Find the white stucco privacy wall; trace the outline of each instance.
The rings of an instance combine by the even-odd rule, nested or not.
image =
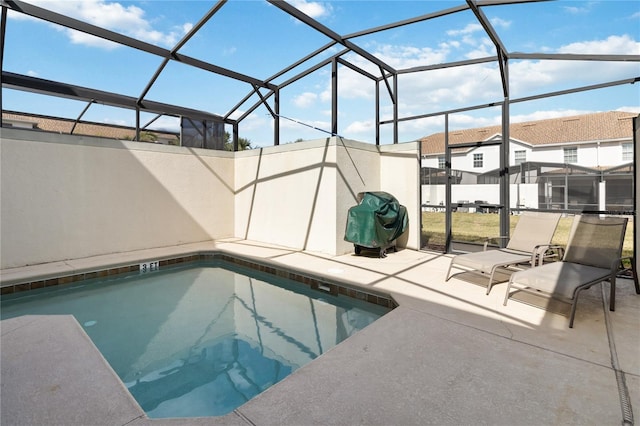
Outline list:
[[[418,145],[414,143],[379,147],[370,144],[334,137],[236,153],[236,186],[235,223],[236,237],[331,254],[342,254],[353,251],[353,245],[344,240],[348,209],[357,204],[357,193],[365,191],[386,191],[392,193],[407,207],[414,236],[401,240],[402,246],[418,249],[419,245],[419,211],[418,196],[419,178]]]
[[[236,153],[235,176],[236,188],[235,211],[235,237],[248,239],[301,249],[310,246],[329,253],[335,245],[335,149],[330,140],[325,139],[250,150]]]
[[[420,249],[421,222],[420,191],[420,169],[419,142],[414,142],[381,146],[381,169],[381,190],[391,193],[397,198],[399,202],[407,208],[409,220],[409,226],[407,231],[399,240],[398,245],[416,250]]]
[[[0,194],[1,268],[7,268],[231,237],[235,237],[334,255],[351,252],[354,246],[344,240],[348,209],[357,204],[357,193],[364,191],[386,191],[397,197],[409,212],[409,230],[398,242],[400,247],[419,248],[419,161],[417,143],[380,146],[337,138],[321,139],[235,153],[11,129],[3,129],[0,141],[1,181]]]
[[[1,267],[5,268],[155,247],[167,246],[233,236],[234,176],[233,154],[169,146],[36,132],[3,128],[0,143],[1,162],[0,251]]]

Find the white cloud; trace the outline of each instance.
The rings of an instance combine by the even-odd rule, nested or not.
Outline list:
[[[229,56],[233,55],[237,52],[237,48],[234,46],[230,47],[223,50],[223,55],[225,56]]]
[[[571,87],[626,78],[637,75],[637,64],[632,62],[605,62],[593,61],[586,64],[582,61],[566,61],[543,60],[539,61],[525,61],[515,62],[510,66],[511,88],[518,97],[544,88],[545,91],[554,90],[553,85],[571,84]],[[571,43],[557,49],[555,53],[590,54],[640,54],[640,42],[634,40],[628,35],[621,36],[611,36],[605,39]]]
[[[27,75],[33,77],[37,77],[39,76],[38,72],[37,72],[33,70],[28,70],[27,73]]]
[[[318,97],[316,93],[309,92],[305,92],[293,98],[293,102],[297,107],[302,108],[306,108],[314,104]]]
[[[293,6],[305,14],[315,19],[323,18],[330,15],[333,9],[330,3],[322,2],[317,2],[302,0],[296,0],[291,2]]]
[[[127,120],[121,119],[106,118],[102,120],[103,123],[108,124],[122,126],[131,126],[131,124]]]
[[[166,116],[162,116],[153,122],[149,127],[150,131],[154,129],[160,131],[165,130],[163,131],[180,132],[180,118],[176,117]]]
[[[186,23],[169,30],[163,31],[153,28],[151,21],[146,18],[144,10],[134,5],[125,6],[116,2],[110,3],[103,0],[84,0],[80,1],[58,0],[30,0],[32,4],[88,23],[144,41],[154,44],[169,47],[173,47],[192,27],[192,23]],[[116,44],[74,30],[64,29],[72,43],[88,45],[105,48],[116,48]]]
[[[640,42],[634,40],[628,35],[617,36],[613,35],[603,40],[596,40],[576,42],[563,46],[558,49],[558,53],[579,53],[602,54],[640,54]]]
[[[584,14],[588,13],[591,9],[591,3],[586,3],[585,5],[581,6],[566,6],[565,5],[564,10],[570,14],[576,15],[579,14]]]
[[[473,23],[466,25],[463,29],[457,30],[450,30],[446,32],[447,35],[453,37],[458,36],[462,36],[470,34],[481,31],[483,30],[482,26],[478,23]]]
[[[616,111],[635,113],[636,113],[640,114],[640,106],[624,106],[617,108]]]
[[[496,17],[494,18],[490,18],[489,20],[494,27],[506,29],[510,27],[512,22]]]
[[[345,128],[344,133],[349,135],[367,133],[371,132],[375,128],[373,120],[365,120],[363,121],[354,121]]]

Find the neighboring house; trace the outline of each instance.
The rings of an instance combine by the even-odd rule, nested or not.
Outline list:
[[[510,127],[509,164],[510,200],[511,208],[560,209],[577,211],[592,210],[632,211],[633,207],[634,167],[633,119],[638,114],[622,112],[599,113],[513,124]],[[499,145],[491,145],[456,148],[456,144],[501,141],[501,125],[481,128],[449,131],[451,163],[452,202],[464,204],[482,201],[499,204]],[[422,189],[423,204],[430,208],[444,204],[446,176],[445,167],[445,133],[437,133],[421,139]]]
[[[70,134],[73,129],[73,134],[124,140],[131,140],[135,139],[136,133],[134,128],[123,126],[109,124],[85,122],[81,121],[76,123],[74,119],[66,119],[46,116],[5,111],[2,115],[2,123],[3,127],[8,127],[66,134]],[[141,141],[175,145],[179,143],[179,135],[174,133],[157,131],[143,131],[143,137]]]
[[[633,162],[633,142],[632,119],[639,114],[623,112],[604,112],[599,113],[519,123],[510,125],[509,165],[515,165],[525,162],[567,163],[593,168],[608,168]],[[454,130],[449,132],[449,144],[452,156],[451,163],[452,169],[481,174],[499,168],[499,149],[498,145],[472,148],[455,149],[455,144],[501,140],[502,127],[498,125],[487,127],[463,130]],[[444,168],[445,146],[445,132],[421,138],[423,167]]]

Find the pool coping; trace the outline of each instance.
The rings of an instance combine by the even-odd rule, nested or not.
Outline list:
[[[173,267],[195,265],[200,262],[222,261],[299,283],[319,292],[336,296],[341,295],[392,309],[396,309],[399,305],[390,294],[368,288],[364,289],[361,285],[341,279],[332,279],[280,264],[261,258],[225,251],[223,248],[187,250],[181,253],[154,257],[144,256],[131,258],[126,261],[112,262],[105,261],[98,266],[75,268],[71,266],[60,271],[30,272],[26,271],[7,275],[4,269],[0,274],[0,297],[52,287],[58,287],[96,279],[114,279],[134,274],[147,275]],[[158,267],[149,272],[141,272],[141,265],[155,263]]]
[[[568,330],[565,317],[524,304],[510,303],[504,307],[500,290],[487,295],[484,286],[469,285],[456,278],[445,284],[449,256],[403,250],[383,260],[351,255],[334,256],[235,238],[133,252],[119,253],[0,271],[3,286],[128,266],[141,261],[167,260],[204,253],[221,253],[330,282],[335,273],[344,287],[390,293],[401,305],[377,321],[226,416],[176,419],[148,419],[141,409],[127,410],[128,420],[117,424],[144,426],[311,424],[477,424],[504,424],[516,417],[521,424],[621,423],[620,380],[627,385],[634,412],[640,405],[640,367],[637,356],[637,329],[640,301],[630,284],[619,286],[621,296],[615,313],[608,313],[605,284],[585,292],[579,327]],[[6,320],[2,322],[2,370],[17,368],[21,374],[11,395],[24,395],[11,401],[2,400],[15,416],[3,409],[3,419],[40,419],[41,424],[57,419],[66,424],[116,424],[113,417],[97,415],[90,421],[79,421],[89,406],[107,409],[111,401],[85,391],[97,389],[90,373],[77,374],[87,365],[82,361],[74,363],[68,354],[90,353],[70,345],[63,345],[60,354],[66,368],[52,368],[52,349],[39,341],[44,338],[57,338],[56,324],[44,316],[29,329],[12,327]],[[80,404],[75,409],[57,399],[45,378],[66,377]],[[43,389],[50,393],[34,399],[34,391]],[[3,374],[3,390],[12,387]],[[506,382],[503,368],[511,368]],[[79,327],[70,317],[68,327]],[[520,404],[524,395],[532,403]],[[44,370],[29,368],[31,364]]]

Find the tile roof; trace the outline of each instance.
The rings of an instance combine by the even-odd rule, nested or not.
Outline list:
[[[3,112],[2,116],[4,121],[17,121],[25,123],[30,122],[36,124],[36,129],[42,131],[69,134],[74,124],[75,120],[12,112]],[[132,140],[136,133],[134,128],[108,124],[79,122],[74,129],[74,134],[101,137],[124,140]],[[175,135],[163,132],[153,131],[157,136],[169,139],[175,138]]]
[[[633,138],[632,119],[639,114],[634,113],[614,111],[598,113],[510,124],[510,138],[521,141],[532,146],[593,141],[600,141]],[[501,125],[487,127],[449,131],[449,144],[454,145],[458,143],[483,141],[503,132]],[[427,136],[421,139],[423,155],[444,153],[445,132],[441,132]]]

